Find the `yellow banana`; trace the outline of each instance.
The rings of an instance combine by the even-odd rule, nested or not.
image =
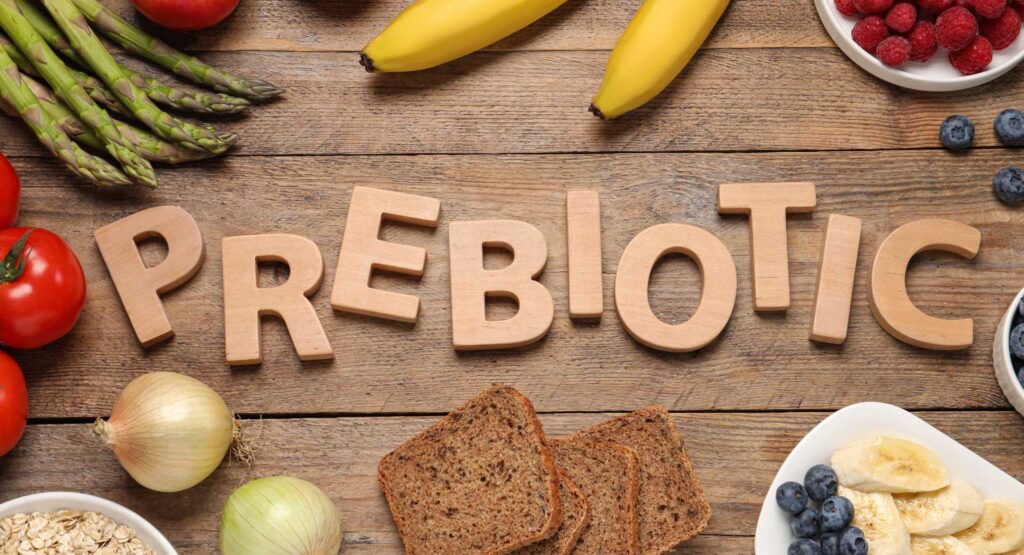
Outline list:
[[[361,64],[370,72],[397,72],[421,70],[437,66],[481,49],[531,24],[563,4],[566,0],[417,0],[408,7],[361,52]]]
[[[593,113],[603,119],[613,119],[645,104],[665,89],[685,67],[713,29],[728,5],[730,0],[646,0],[641,7],[614,48],[608,63],[602,85],[590,108]]]

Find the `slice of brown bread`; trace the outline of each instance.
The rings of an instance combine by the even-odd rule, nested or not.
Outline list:
[[[571,553],[584,530],[591,521],[592,515],[590,505],[584,493],[569,477],[563,470],[559,469],[560,495],[562,506],[562,525],[554,536],[515,551],[513,555],[567,555]]]
[[[571,435],[569,439],[588,439],[628,445],[638,453],[640,466],[640,482],[639,505],[641,554],[650,555],[668,552],[681,543],[694,537],[706,528],[711,515],[710,506],[670,414],[661,406],[652,406],[617,418]]]
[[[637,555],[639,551],[639,532],[638,497],[640,478],[638,456],[633,449],[609,443],[580,440],[554,440],[549,443],[557,464],[582,488],[590,503],[593,515],[590,524],[584,532],[572,553],[576,555]]]
[[[541,425],[529,400],[511,387],[495,385],[385,457],[378,467],[378,479],[409,555],[460,554],[501,555],[555,535],[562,521],[557,471]]]

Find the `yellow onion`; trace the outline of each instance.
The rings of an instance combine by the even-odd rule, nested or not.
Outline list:
[[[125,470],[142,486],[160,492],[175,492],[187,489],[201,482],[217,468],[231,446],[236,433],[234,416],[218,394],[200,381],[184,375],[170,372],[153,372],[136,378],[122,392],[114,406],[109,421],[97,419],[92,431],[110,447]]]
[[[223,513],[220,534],[221,555],[337,555],[341,545],[340,511],[330,498],[314,485],[298,478],[279,476],[252,480],[238,489],[229,497]]]

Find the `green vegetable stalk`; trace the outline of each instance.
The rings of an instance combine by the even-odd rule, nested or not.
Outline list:
[[[73,142],[61,128],[46,114],[22,77],[15,64],[4,50],[0,49],[0,97],[27,123],[39,140],[73,172],[95,184],[103,186],[131,184],[131,180],[122,172],[101,158],[96,157],[86,152]]]
[[[177,164],[204,159],[215,156],[207,151],[188,150],[164,141],[149,131],[115,120],[115,124],[123,137],[134,145],[138,153],[150,162]],[[102,141],[62,103],[55,96],[52,91],[37,81],[28,77],[22,77],[39,101],[44,111],[70,136],[77,142],[90,148],[102,150]]]
[[[150,163],[139,156],[117,130],[111,117],[93,101],[71,74],[66,66],[27,22],[12,0],[0,0],[0,26],[67,105],[103,139],[105,150],[120,163],[125,172],[134,180],[152,187],[157,186],[156,176]],[[10,61],[10,67],[16,71],[14,63],[5,52],[4,57]],[[16,99],[11,99],[18,108]]]
[[[185,148],[208,151],[217,154],[225,152],[229,147],[215,133],[204,127],[197,126],[174,118],[159,109],[129,78],[94,34],[85,18],[70,0],[45,0],[44,4],[77,53],[139,121],[166,140],[174,142]]]
[[[105,85],[97,79],[87,74],[69,67],[68,70],[96,103],[108,110],[122,116],[131,117],[131,113],[127,111],[115,97],[107,90]],[[42,77],[28,59],[24,57],[20,50],[4,36],[0,33],[0,48],[4,49],[24,75],[30,75],[36,77]]]
[[[182,77],[220,92],[230,94],[257,101],[269,99],[281,95],[284,90],[265,81],[252,79],[245,79],[217,69],[173,48],[156,38],[136,28],[95,0],[72,0],[98,31],[126,49]]]
[[[191,91],[165,84],[155,78],[140,74],[122,64],[118,64],[121,70],[125,73],[135,86],[145,93],[153,102],[178,110],[203,114],[236,114],[247,108],[251,103],[245,99],[223,94],[200,91]],[[27,0],[15,0],[25,17],[48,44],[67,60],[82,68],[90,67],[78,54],[59,27],[49,16]]]

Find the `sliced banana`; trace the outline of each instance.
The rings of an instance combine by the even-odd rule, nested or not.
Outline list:
[[[831,458],[831,465],[838,477],[841,485],[863,492],[901,493],[934,491],[949,485],[950,479],[945,467],[936,454],[919,444],[901,439],[882,436],[877,436],[852,443],[836,451]]]
[[[838,495],[845,497],[851,501],[854,507],[854,515],[852,526],[862,529],[869,547],[870,555],[912,555],[910,536],[901,518],[891,494],[862,492],[839,486]]]
[[[914,535],[938,537],[951,535],[973,526],[981,516],[984,505],[981,495],[969,484],[962,480],[953,480],[949,486],[933,492],[894,494],[894,501],[909,532]]]
[[[939,537],[938,538],[913,536],[911,542],[912,551],[913,555],[975,555],[965,543],[956,538],[951,536]]]
[[[965,543],[975,555],[986,555],[1001,554],[1018,550],[1024,547],[1024,506],[1014,501],[1004,500],[991,500],[985,502],[982,514],[978,521],[971,527],[955,535],[959,539]]]

